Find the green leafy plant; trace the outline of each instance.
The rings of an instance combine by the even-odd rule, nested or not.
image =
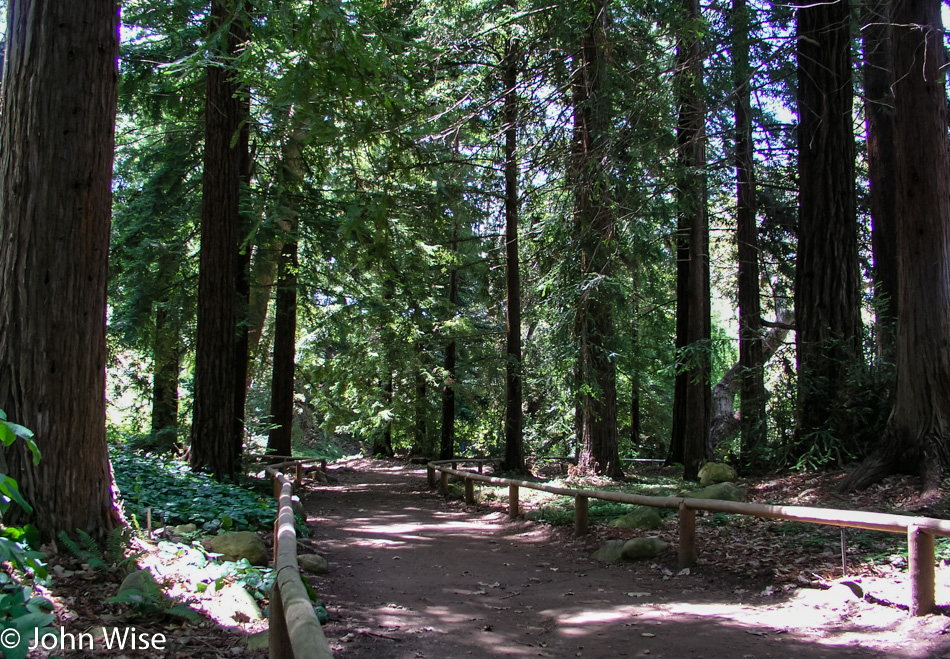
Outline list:
[[[55,616],[49,612],[54,607],[48,599],[33,595],[32,587],[23,583],[29,575],[43,579],[47,576],[41,553],[31,550],[30,546],[37,543],[39,534],[34,526],[11,527],[0,525],[0,562],[12,566],[11,572],[0,571],[0,630],[14,629],[19,635],[20,642],[13,648],[4,647],[4,656],[10,659],[22,659],[26,656],[30,639],[37,633],[41,635],[52,630],[49,626]],[[0,409],[0,442],[9,447],[18,439],[24,442],[32,454],[35,465],[42,455],[33,439],[33,433],[24,427],[8,421],[4,411]],[[32,508],[21,495],[16,480],[4,473],[0,473],[0,520],[14,502],[26,512],[32,512]]]
[[[196,623],[199,619],[198,614],[187,605],[177,599],[167,596],[160,585],[155,580],[147,570],[142,579],[140,589],[129,589],[106,601],[113,603],[122,603],[129,604],[132,614],[139,617],[162,617],[169,616],[186,619]]]
[[[193,523],[206,532],[214,532],[220,529],[235,530],[258,530],[270,528],[276,515],[276,503],[273,498],[215,481],[204,474],[192,472],[188,466],[178,461],[164,461],[151,456],[132,455],[115,452],[112,456],[115,479],[127,512],[142,520],[148,508],[152,508],[152,519],[165,524],[178,524]]]
[[[91,568],[126,573],[135,567],[136,561],[144,552],[128,552],[129,544],[129,536],[124,530],[116,528],[107,536],[105,553],[99,546],[95,539],[88,533],[81,529],[77,529],[78,543],[69,537],[64,530],[60,532],[59,538],[65,547],[83,562],[88,564]]]

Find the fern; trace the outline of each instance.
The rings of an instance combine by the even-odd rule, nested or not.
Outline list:
[[[80,542],[78,543],[71,539],[65,531],[60,531],[59,538],[68,550],[83,562],[87,564],[92,568],[107,570],[110,569],[101,550],[93,537],[87,532],[77,528],[77,534]]]
[[[137,559],[142,556],[144,552],[133,552],[127,555],[130,537],[123,529],[115,528],[106,538],[106,552],[104,553],[93,537],[86,531],[77,528],[78,543],[72,539],[62,530],[59,535],[59,539],[68,550],[91,568],[127,573],[134,566]]]

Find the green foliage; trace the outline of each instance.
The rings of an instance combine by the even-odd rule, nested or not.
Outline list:
[[[26,576],[44,580],[47,575],[42,559],[44,554],[30,549],[39,543],[39,532],[34,526],[11,527],[0,524],[0,564],[13,569],[0,569],[0,632],[12,629],[19,633],[20,643],[14,648],[4,648],[3,654],[10,659],[21,659],[26,656],[29,642],[37,631],[42,635],[51,629],[47,626],[56,617],[49,612],[54,606],[45,598],[33,595],[33,587],[24,583]],[[30,430],[9,421],[4,411],[0,409],[0,441],[5,446],[10,446],[18,439],[25,442],[33,457],[34,464],[39,462],[41,455]],[[0,473],[0,520],[14,502],[27,512],[32,512],[32,508],[19,493],[17,482],[8,475]]]
[[[80,528],[75,531],[79,542],[74,540],[64,531],[60,532],[59,539],[70,552],[91,568],[124,574],[135,568],[137,559],[142,556],[145,552],[129,552],[129,545],[130,535],[126,529],[118,528],[112,530],[106,539],[106,548],[104,552],[98,542],[88,533]]]
[[[243,488],[219,483],[204,474],[192,472],[185,464],[174,460],[165,461],[149,456],[137,456],[114,452],[112,460],[116,483],[127,511],[141,520],[145,518],[147,508],[152,508],[152,519],[167,524],[179,524],[192,523],[210,533],[221,527],[224,519],[229,519],[233,530],[261,530],[270,528],[276,515],[276,504],[272,498],[255,494]]]
[[[226,583],[237,583],[247,590],[258,600],[267,599],[275,577],[274,570],[270,568],[251,565],[245,558],[239,561],[216,561],[198,542],[191,545],[163,541],[158,544],[158,556],[165,562],[173,562],[195,592],[205,592],[210,586],[220,590]]]

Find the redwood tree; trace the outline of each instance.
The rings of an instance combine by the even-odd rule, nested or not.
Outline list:
[[[578,467],[613,477],[623,476],[619,455],[617,428],[617,392],[615,363],[609,358],[614,329],[612,305],[606,284],[611,273],[610,244],[616,240],[616,225],[610,200],[609,159],[610,99],[606,88],[608,80],[608,0],[586,0],[579,3],[579,15],[586,22],[572,80],[574,123],[571,159],[574,193],[574,216],[581,249],[580,265],[583,281],[581,297],[576,316],[575,332],[579,347],[577,374],[579,386],[578,420],[581,450]]]
[[[235,430],[243,411],[236,408],[236,383],[239,377],[235,357],[238,353],[237,334],[239,263],[240,189],[246,168],[247,134],[241,129],[246,109],[231,71],[220,61],[207,68],[207,83],[204,169],[202,183],[202,207],[198,305],[191,457],[191,467],[209,472],[219,479],[233,478],[239,472],[238,453],[235,449]],[[211,7],[211,36],[224,31],[222,59],[233,56],[238,49],[243,0],[213,0]]]
[[[677,50],[676,88],[679,111],[677,130],[678,196],[676,345],[679,351],[679,369],[674,386],[673,425],[668,462],[681,462],[684,466],[684,479],[695,480],[705,456],[712,411],[710,338],[711,332],[708,219],[706,208],[705,145],[705,106],[702,93],[703,75],[702,46],[698,28],[701,20],[701,9],[698,0],[683,0],[685,26]]]
[[[799,451],[804,451],[825,432],[837,437],[836,418],[832,411],[844,407],[847,372],[860,356],[860,281],[855,196],[852,66],[851,51],[851,14],[847,0],[803,4],[797,11],[798,76],[799,218],[795,289],[796,342],[798,362]]]
[[[111,215],[111,193],[117,91],[118,9],[116,0],[91,0],[82,3],[11,0],[7,5],[7,37],[2,93],[0,177],[0,407],[13,420],[32,429],[44,457],[37,466],[19,441],[3,453],[7,470],[35,510],[30,518],[45,538],[79,529],[101,537],[120,521],[111,496],[112,481],[105,435],[106,291]],[[4,522],[14,521],[15,507]]]
[[[897,356],[897,382],[894,403],[881,445],[844,483],[843,488],[861,488],[895,472],[920,474],[926,494],[938,495],[940,482],[950,466],[950,341],[950,214],[950,157],[948,153],[943,36],[940,0],[905,0],[895,3],[892,19],[894,29],[897,250],[899,267]]]

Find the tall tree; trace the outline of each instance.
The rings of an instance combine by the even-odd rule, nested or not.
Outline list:
[[[518,117],[518,78],[520,54],[520,47],[515,37],[511,36],[506,41],[502,75],[504,94],[504,122],[505,234],[506,258],[506,357],[505,466],[507,470],[520,472],[525,470],[525,461],[523,439],[523,379],[521,325],[521,283],[519,253],[519,165],[517,153]],[[514,8],[516,4],[515,0],[510,0],[509,4]]]
[[[613,315],[608,283],[612,264],[610,254],[616,240],[616,225],[611,204],[609,131],[611,116],[610,96],[606,86],[608,81],[608,0],[583,0],[577,4],[577,15],[584,30],[575,63],[571,85],[574,119],[571,162],[574,190],[574,222],[580,243],[580,261],[582,289],[575,322],[575,332],[579,347],[578,361],[580,446],[579,467],[613,477],[623,476],[618,447],[616,368],[610,354],[614,338]]]
[[[739,358],[741,434],[740,453],[742,463],[745,468],[754,470],[760,467],[759,453],[765,441],[766,431],[766,393],[764,383],[764,356],[761,320],[755,166],[751,106],[750,25],[750,10],[745,0],[733,0],[733,40],[732,48],[736,99],[735,104],[736,221],[737,225],[736,234],[738,264]]]
[[[834,411],[845,406],[846,376],[861,354],[860,285],[855,197],[852,66],[851,53],[851,13],[847,0],[803,4],[797,10],[799,199],[798,249],[795,280],[795,311],[798,366],[799,447],[805,447],[824,432],[837,437]]]
[[[708,217],[706,207],[706,163],[705,104],[703,98],[703,61],[701,37],[701,8],[698,0],[683,0],[683,35],[678,44],[675,82],[679,112],[677,128],[677,161],[678,169],[677,192],[678,213],[677,234],[677,323],[676,337],[679,364],[674,391],[673,426],[668,461],[684,464],[684,479],[695,480],[702,462],[705,458],[712,410],[711,393],[711,336]]]
[[[79,529],[100,537],[117,525],[105,431],[105,318],[117,88],[118,10],[116,0],[92,0],[83,3],[13,0],[7,3],[7,35],[2,92],[2,121],[0,125],[0,231],[0,406],[12,420],[32,428],[44,458],[37,466],[19,442],[3,453],[7,469],[35,510],[30,518],[45,538]]]
[[[236,409],[235,384],[239,376],[236,369],[239,262],[240,190],[246,166],[247,133],[241,130],[245,115],[245,106],[239,95],[239,87],[226,61],[237,52],[243,16],[243,0],[212,0],[210,33],[212,42],[222,43],[217,62],[208,67],[205,121],[205,149],[202,196],[201,244],[199,262],[199,287],[191,457],[190,462],[193,468],[210,472],[218,479],[232,479],[240,469],[235,449],[235,427],[244,411]]]
[[[899,268],[897,353],[897,382],[894,403],[880,447],[844,481],[844,489],[864,487],[895,471],[921,475],[925,495],[939,496],[940,481],[950,467],[950,323],[950,156],[947,143],[947,110],[944,67],[946,62],[940,0],[901,0],[895,3],[892,19],[894,27],[895,106],[897,247]]]
[[[442,391],[442,412],[441,435],[439,457],[444,460],[454,457],[455,449],[456,393],[457,379],[457,338],[451,337],[446,345],[444,357],[444,366],[446,378]],[[449,273],[448,300],[450,312],[454,315],[457,311],[459,289],[458,280],[458,266],[453,264]],[[452,251],[457,254],[458,250],[458,228],[457,224],[453,227]]]
[[[872,245],[874,257],[874,287],[877,300],[876,340],[879,356],[888,361],[894,358],[898,312],[898,266],[897,249],[895,168],[893,71],[891,0],[867,0],[861,4],[861,16],[864,58],[862,70],[865,90],[864,101],[866,129],[870,211],[872,223]]]

